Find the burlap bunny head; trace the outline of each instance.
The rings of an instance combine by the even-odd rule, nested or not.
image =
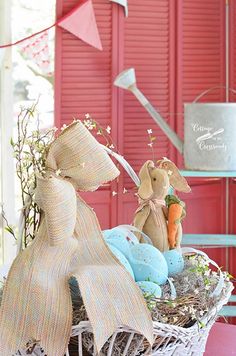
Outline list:
[[[155,166],[154,162],[149,160],[145,162],[141,169],[139,173],[140,182],[140,186],[138,192],[139,197],[144,200],[151,199],[164,199],[168,193],[170,186],[181,192],[189,192],[190,188],[187,183],[184,177],[182,177],[177,167],[170,160],[164,159],[157,162],[157,166]]]
[[[46,162],[46,166],[49,171],[59,172],[60,175],[71,182],[76,189],[83,191],[92,191],[97,189],[102,184],[116,178],[120,173],[106,152],[102,147],[80,121],[76,121],[65,129],[51,145]]]

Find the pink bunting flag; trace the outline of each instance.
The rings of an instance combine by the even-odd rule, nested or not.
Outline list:
[[[43,74],[50,76],[52,75],[52,71],[50,58],[49,47],[49,37],[48,30],[45,31],[30,38],[26,40],[18,45],[25,58],[34,61],[34,62],[40,69]]]
[[[92,1],[88,0],[80,5],[71,12],[64,18],[60,21],[59,19],[58,25],[63,28],[70,32],[85,42],[102,51],[102,46],[98,30],[94,12]]]

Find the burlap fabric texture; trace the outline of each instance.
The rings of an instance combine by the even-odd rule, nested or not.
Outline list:
[[[72,308],[68,282],[70,276],[75,276],[78,282],[83,299],[93,330],[98,352],[118,326],[125,325],[144,335],[151,344],[153,340],[153,327],[151,317],[144,300],[142,294],[129,274],[112,254],[104,243],[99,224],[95,213],[80,197],[76,192],[77,190],[86,191],[94,190],[103,183],[118,177],[119,172],[107,154],[81,122],[76,122],[63,131],[61,135],[51,144],[47,159],[47,173],[45,178],[38,176],[37,183],[36,200],[43,212],[39,230],[32,244],[17,256],[10,271],[5,288],[0,313],[0,356],[9,356],[25,346],[29,339],[40,340],[40,344],[48,356],[63,356],[69,341],[72,323]],[[59,170],[60,177],[54,173]]]
[[[135,213],[133,225],[150,237],[154,246],[162,252],[169,250],[167,223],[167,212],[165,206],[165,198],[168,193],[171,186],[178,191],[186,193],[192,191],[184,177],[182,177],[178,169],[173,162],[165,158],[157,162],[157,166],[156,167],[153,161],[149,160],[144,163],[139,172],[140,184],[138,191],[139,206]],[[180,243],[182,238],[182,227],[179,223],[177,235],[177,247],[180,247]],[[144,242],[140,232],[137,235],[141,242]]]

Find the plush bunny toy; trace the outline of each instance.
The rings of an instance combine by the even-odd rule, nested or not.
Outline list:
[[[178,169],[173,162],[172,162],[166,158],[157,162],[157,166],[155,166],[153,161],[149,160],[143,165],[139,173],[140,182],[140,186],[138,190],[139,204],[139,208],[136,210],[134,220],[134,226],[149,236],[152,241],[154,246],[162,252],[169,250],[167,223],[167,209],[165,205],[165,198],[168,193],[170,186],[181,192],[190,192],[191,190],[184,177],[182,177]],[[179,224],[177,234],[176,247],[179,247],[182,237],[182,231],[181,224]],[[137,237],[143,242],[141,236]]]

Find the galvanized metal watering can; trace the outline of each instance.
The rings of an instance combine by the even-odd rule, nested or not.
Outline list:
[[[171,128],[143,94],[137,87],[136,82],[135,70],[131,68],[120,73],[115,80],[114,84],[121,88],[130,90],[144,107],[170,140],[180,153],[184,155],[185,168],[194,170],[221,171],[236,171],[236,103],[196,103],[199,99],[210,91],[219,87],[212,88],[206,91],[196,98],[193,103],[184,104],[184,143],[179,137]]]

